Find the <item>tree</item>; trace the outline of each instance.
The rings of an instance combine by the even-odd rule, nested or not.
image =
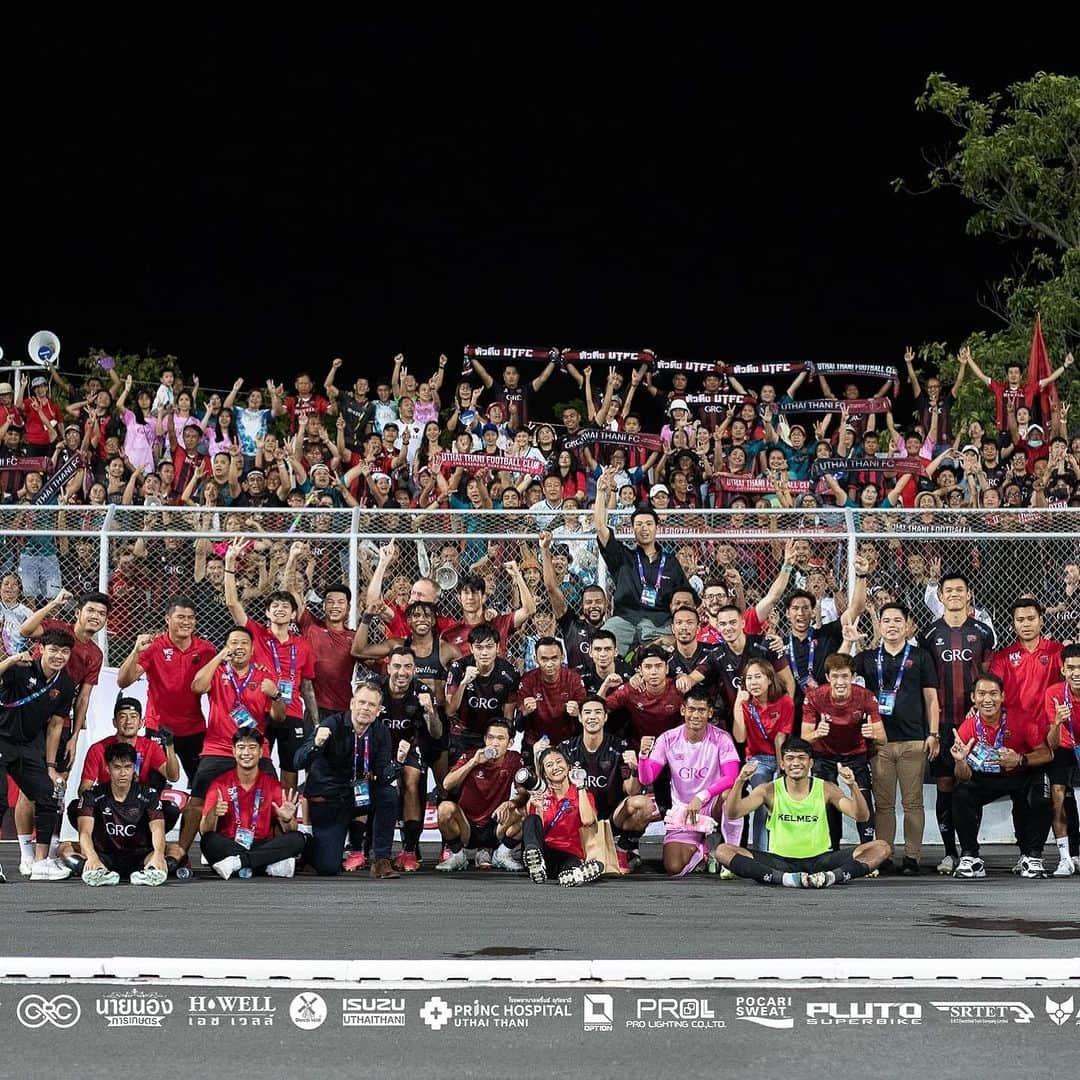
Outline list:
[[[959,132],[955,143],[929,164],[927,177],[931,190],[955,189],[975,207],[965,225],[971,236],[992,234],[1011,244],[1017,256],[1017,272],[993,284],[990,309],[999,322],[998,330],[976,330],[965,339],[983,370],[1001,378],[1007,363],[1026,363],[1036,311],[1041,313],[1043,332],[1054,363],[1080,342],[1080,78],[1041,73],[978,100],[969,89],[937,73],[929,75],[924,93],[914,102],[918,110],[938,113]],[[956,415],[962,420],[985,414],[985,398],[979,387],[965,385]],[[958,361],[954,354],[941,357],[940,369],[943,381],[954,378]],[[1067,384],[1071,371],[1059,384],[1063,399],[1075,398],[1076,386]],[[924,359],[933,359],[945,352],[940,345],[927,345],[920,351]],[[893,186],[904,189],[901,179]]]

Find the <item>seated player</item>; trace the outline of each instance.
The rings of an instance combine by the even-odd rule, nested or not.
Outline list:
[[[793,736],[784,743],[782,754],[783,773],[770,783],[761,784],[744,797],[741,792],[758,767],[755,761],[746,762],[726,798],[727,817],[738,820],[765,805],[770,811],[768,822],[769,849],[766,853],[725,842],[714,849],[717,860],[739,877],[749,878],[765,884],[797,888],[824,888],[867,875],[890,856],[890,844],[878,839],[862,843],[853,849],[832,851],[827,810],[829,806],[857,821],[867,821],[871,813],[852,769],[841,763],[837,774],[850,791],[847,796],[834,784],[811,775],[812,747],[804,740]]]

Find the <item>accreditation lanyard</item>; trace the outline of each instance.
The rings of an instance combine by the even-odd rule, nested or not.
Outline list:
[[[789,633],[788,642],[788,649],[790,664],[794,678],[799,685],[803,686],[812,681],[813,670],[816,651],[816,641],[812,627],[808,634],[809,649],[807,670],[805,675],[799,674],[795,656],[794,639],[793,635]]]
[[[12,702],[0,702],[0,706],[6,709],[14,709],[22,706],[35,700],[47,692],[55,684],[59,677],[59,671],[56,675],[42,686],[36,690]]]
[[[358,768],[360,761],[360,748],[361,738],[354,733],[353,776],[354,785],[358,779],[367,777],[370,771],[370,759],[369,738],[367,732],[363,737],[363,771],[362,775],[358,772]]]
[[[226,668],[226,673],[230,681],[234,691],[235,699],[235,704],[234,708],[245,708],[242,699],[242,694],[247,688],[254,676],[254,666],[249,667],[247,674],[242,682],[238,682],[231,665]]]
[[[279,684],[282,676],[282,669],[278,649],[278,641],[272,637],[268,640],[271,656]],[[291,686],[295,683],[296,662],[297,650],[296,645],[293,640],[289,645],[290,653],[288,679]]]
[[[907,641],[897,672],[892,694],[894,698],[900,688],[904,672],[911,648],[911,642]],[[879,645],[877,652],[876,661],[878,688],[879,695],[885,693],[883,671],[884,645]]]
[[[1004,707],[1002,706],[1000,722],[993,744],[993,750],[1000,750],[1003,746],[1006,727],[1006,715]],[[980,743],[989,746],[989,741],[986,735],[986,731],[982,721],[981,716],[977,715],[975,724],[977,736]]]
[[[748,707],[751,715],[763,738],[768,742],[769,736],[761,717],[759,710],[753,700],[748,701]]]
[[[644,566],[642,562],[640,550],[637,550],[636,556],[639,579],[642,589],[641,598],[644,605],[655,607],[658,601],[660,587],[667,556],[666,552],[661,554],[655,582],[652,588],[648,587]]]
[[[568,798],[563,798],[557,810],[552,819],[544,829],[544,835],[548,834],[562,818],[572,807],[572,801]]]
[[[233,785],[229,790],[236,826],[238,833],[247,832],[254,834],[261,806],[263,793],[261,787],[256,788],[254,796],[252,813],[248,829],[244,831],[242,824],[238,787]]]

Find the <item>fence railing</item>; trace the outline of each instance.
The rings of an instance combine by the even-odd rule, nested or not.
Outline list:
[[[520,663],[532,638],[550,630],[550,617],[539,570],[538,532],[548,528],[567,567],[562,588],[573,605],[586,585],[606,580],[589,511],[449,511],[293,509],[29,506],[0,506],[0,573],[16,572],[31,606],[51,597],[60,585],[76,594],[90,589],[108,592],[114,601],[104,647],[111,663],[120,663],[139,633],[161,630],[165,598],[177,592],[191,595],[196,604],[200,635],[219,641],[232,623],[223,603],[223,553],[229,537],[240,534],[252,541],[237,576],[241,597],[250,614],[261,617],[263,596],[279,586],[291,544],[305,544],[300,561],[305,600],[318,613],[326,587],[342,582],[350,585],[355,619],[383,545],[396,542],[396,556],[384,580],[383,595],[403,600],[415,578],[432,575],[445,585],[441,605],[451,617],[460,611],[453,583],[465,572],[477,572],[486,579],[488,607],[504,611],[520,603],[503,563],[516,559],[538,601],[539,613],[512,641],[511,656]],[[680,510],[662,514],[659,538],[675,554],[697,589],[712,579],[738,580],[745,600],[752,604],[766,591],[778,568],[786,541],[798,541],[793,587],[806,587],[821,596],[826,614],[842,609],[853,583],[855,557],[862,554],[871,562],[873,600],[901,599],[923,626],[934,617],[926,603],[926,583],[940,568],[965,574],[973,584],[976,604],[1004,634],[1011,602],[1020,594],[1035,594],[1049,607],[1047,632],[1066,639],[1080,639],[1080,570],[1065,570],[1080,557],[1080,510],[892,511],[817,510]],[[613,512],[608,523],[619,537],[632,543],[629,512]],[[1066,582],[1076,581],[1075,603]]]

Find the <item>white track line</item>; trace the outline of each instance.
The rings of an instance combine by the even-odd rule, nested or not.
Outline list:
[[[266,984],[313,982],[326,985],[409,988],[425,984],[560,983],[694,982],[720,987],[739,984],[815,984],[853,981],[877,985],[989,983],[1004,984],[1080,982],[1080,958],[908,959],[833,958],[677,960],[468,960],[346,961],[147,957],[57,958],[33,957],[0,957],[0,980],[33,979],[103,980],[107,978],[169,982],[219,981]]]

